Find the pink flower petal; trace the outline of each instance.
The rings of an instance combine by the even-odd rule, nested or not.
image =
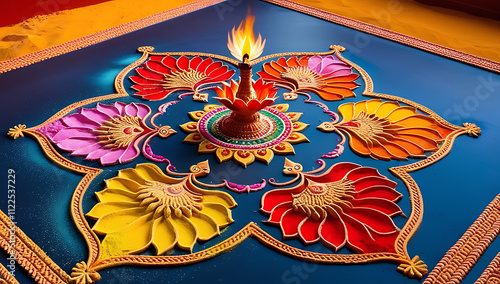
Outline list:
[[[85,158],[87,160],[97,160],[101,158],[104,155],[110,152],[112,150],[110,149],[101,148],[89,153]]]
[[[332,73],[336,72],[336,76],[339,76],[339,74],[342,74],[347,71],[349,72],[346,74],[345,75],[351,74],[352,72],[351,68],[344,63],[342,62],[337,62],[339,63],[331,64],[324,66],[322,71],[321,74],[326,77],[330,77]]]
[[[115,102],[114,107],[119,111],[120,115],[120,116],[124,116],[125,114],[125,108],[127,104],[120,102]]]
[[[119,111],[112,105],[106,105],[99,103],[98,102],[96,109],[101,112],[108,114],[110,117],[114,117],[119,115]]]
[[[72,152],[71,155],[78,156],[88,155],[90,153],[98,150],[102,148],[102,145],[98,143],[96,143],[86,147],[78,149]]]
[[[102,125],[101,124],[88,118],[85,116],[79,113],[75,114],[73,114],[62,118],[61,120],[66,126],[71,127],[85,127],[95,129]]]
[[[319,56],[311,56],[313,57],[309,58],[308,65],[309,68],[314,72],[320,74],[322,65],[322,58]]]
[[[80,128],[71,127],[67,128],[64,128],[57,132],[52,138],[52,140],[56,143],[69,138],[93,138],[95,137],[93,129],[85,128]]]
[[[131,143],[126,149],[123,154],[119,157],[118,161],[121,163],[125,163],[129,162],[135,158],[140,154],[140,150],[138,149],[137,145],[132,145]]]
[[[114,149],[105,154],[100,157],[100,161],[102,165],[109,165],[116,164],[121,156],[126,150],[126,149],[121,148],[119,149]]]
[[[111,118],[108,114],[98,111],[100,110],[94,109],[86,109],[82,108],[81,110],[80,108],[80,113],[92,120],[102,124],[102,122]]]
[[[71,138],[61,141],[57,142],[57,146],[63,150],[68,151],[73,151],[79,149],[84,148],[90,145],[92,145],[98,142],[99,141],[97,138],[93,137],[94,138]]]
[[[147,105],[139,103],[134,103],[138,110],[137,115],[137,116],[143,119],[147,117],[151,113],[151,109]]]
[[[127,116],[128,115],[133,117],[137,116],[138,110],[135,104],[130,104],[125,107],[125,116]]]
[[[334,71],[334,72],[327,74],[329,78],[330,77],[347,76],[351,74],[352,72],[351,68],[349,67],[345,67],[347,68],[342,68]]]

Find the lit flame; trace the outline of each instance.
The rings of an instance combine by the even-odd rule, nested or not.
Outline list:
[[[233,56],[239,60],[241,60],[244,62],[248,62],[259,57],[262,53],[265,45],[265,40],[262,40],[260,33],[255,41],[255,36],[253,31],[253,27],[255,20],[255,16],[248,13],[246,17],[240,24],[236,30],[234,26],[231,32],[232,33],[228,33],[228,41],[227,46]]]

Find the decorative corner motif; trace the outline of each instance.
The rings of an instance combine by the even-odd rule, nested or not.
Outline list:
[[[12,127],[14,128],[10,128],[7,134],[10,136],[14,139],[16,139],[20,137],[24,137],[24,135],[23,131],[26,130],[26,125],[22,124],[17,124],[19,125]]]
[[[420,279],[425,275],[428,273],[428,268],[426,264],[422,261],[420,259],[418,255],[417,255],[408,263],[403,263],[398,266],[397,270],[406,276],[410,278],[415,278]]]
[[[76,264],[76,265],[72,270],[71,276],[69,282],[69,284],[91,284],[96,282],[100,280],[101,278],[100,274],[94,271],[89,271],[88,268],[87,264],[83,261],[81,262]]]
[[[472,137],[476,137],[477,138],[481,133],[481,129],[473,123],[464,123],[463,125],[467,134]]]

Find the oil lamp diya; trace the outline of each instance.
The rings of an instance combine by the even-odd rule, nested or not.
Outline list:
[[[296,121],[300,117],[300,113],[285,113],[289,105],[273,105],[276,99],[277,89],[274,82],[265,82],[262,78],[256,81],[252,81],[252,66],[261,60],[255,60],[262,54],[265,43],[260,34],[256,37],[253,31],[255,17],[249,14],[240,24],[238,28],[234,27],[228,35],[228,48],[231,53],[238,61],[225,59],[240,70],[240,81],[221,82],[222,87],[215,87],[216,99],[224,106],[209,105],[205,107],[203,112],[190,116],[198,122],[180,126],[186,132],[191,133],[184,141],[188,143],[199,144],[198,153],[215,153],[219,162],[224,162],[230,159],[234,159],[245,167],[255,161],[256,159],[267,164],[273,159],[275,153],[286,155],[295,153],[292,144],[308,142],[307,138],[298,132],[303,131],[308,125]]]
[[[239,25],[238,29],[232,28],[232,36],[228,34],[228,47],[234,57],[242,61],[237,66],[240,72],[240,81],[237,83],[232,80],[229,86],[224,84],[223,88],[217,88],[216,91],[218,95],[216,99],[226,107],[232,111],[216,121],[215,128],[223,135],[234,139],[245,140],[259,139],[267,136],[276,131],[277,124],[267,116],[259,111],[273,104],[276,99],[275,95],[277,91],[273,83],[264,83],[262,79],[254,83],[252,80],[252,66],[249,62],[262,54],[265,43],[260,34],[256,40],[253,30],[253,25],[255,20],[254,16],[248,15],[246,19]]]

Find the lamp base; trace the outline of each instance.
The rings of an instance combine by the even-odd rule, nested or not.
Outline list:
[[[266,116],[258,112],[250,116],[241,116],[234,112],[221,118],[216,122],[215,126],[218,132],[224,136],[239,140],[251,140],[260,139],[268,136],[276,130],[276,125],[274,121]]]

